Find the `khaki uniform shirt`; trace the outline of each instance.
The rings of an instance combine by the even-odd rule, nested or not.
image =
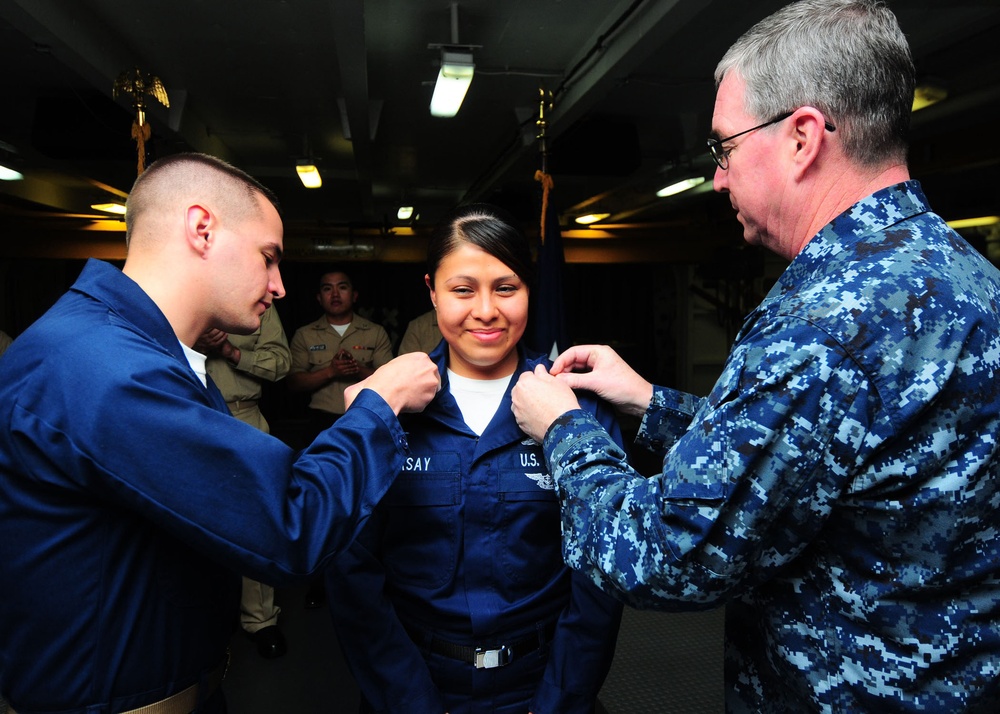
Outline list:
[[[262,392],[262,380],[274,382],[286,376],[290,369],[291,357],[288,343],[276,310],[271,306],[263,313],[260,329],[249,335],[230,334],[228,340],[241,351],[239,363],[234,365],[224,358],[214,357],[207,360],[206,370],[224,397],[231,412],[240,420],[269,433],[267,424],[260,412],[258,405]]]
[[[384,328],[355,314],[343,338],[332,328],[325,315],[316,321],[298,329],[291,340],[291,373],[311,372],[326,366],[343,347],[362,365],[374,370],[391,360],[393,356],[390,339]],[[356,380],[333,380],[313,393],[309,404],[311,408],[335,414],[345,413],[344,390]]]
[[[442,334],[438,326],[436,310],[432,309],[409,322],[399,347],[399,355],[414,352],[422,352],[429,353],[439,344],[442,338]]]

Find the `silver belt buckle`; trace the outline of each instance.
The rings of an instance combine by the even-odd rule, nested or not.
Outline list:
[[[497,649],[485,650],[481,648],[476,648],[475,664],[476,668],[494,668],[504,666],[510,663],[512,656],[510,648],[506,646],[502,646]]]

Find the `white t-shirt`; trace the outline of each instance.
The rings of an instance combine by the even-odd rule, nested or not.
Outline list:
[[[182,349],[192,369],[200,379],[203,385],[207,387],[206,355],[200,353],[188,347],[181,342]]]
[[[464,420],[474,433],[481,435],[492,419],[498,408],[513,375],[493,380],[479,380],[459,376],[449,369],[448,374],[450,390],[458,405]]]

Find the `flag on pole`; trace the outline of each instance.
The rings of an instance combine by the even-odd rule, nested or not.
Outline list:
[[[542,183],[542,194],[540,228],[539,232],[540,242],[537,260],[536,283],[532,296],[530,345],[535,351],[548,354],[553,358],[570,346],[565,309],[563,282],[564,253],[558,214],[550,203],[550,192],[553,186],[551,176],[539,170],[534,177]]]

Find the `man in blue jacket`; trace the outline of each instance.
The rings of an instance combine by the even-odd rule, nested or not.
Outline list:
[[[155,162],[137,180],[127,202],[127,258],[123,270],[91,260],[71,290],[17,340],[3,358],[4,379],[0,385],[0,581],[6,585],[0,616],[0,676],[3,695],[19,714],[106,712],[113,714],[159,704],[153,711],[220,712],[226,708],[219,686],[239,601],[240,573],[274,584],[315,573],[353,538],[360,523],[387,490],[405,462],[407,444],[396,414],[422,408],[438,390],[438,372],[425,354],[406,355],[352,388],[353,405],[342,419],[299,455],[277,440],[231,417],[223,398],[205,374],[205,357],[191,348],[210,327],[241,335],[254,331],[272,300],[285,294],[277,266],[282,254],[282,222],[271,194],[249,176],[212,157],[184,153]]]

